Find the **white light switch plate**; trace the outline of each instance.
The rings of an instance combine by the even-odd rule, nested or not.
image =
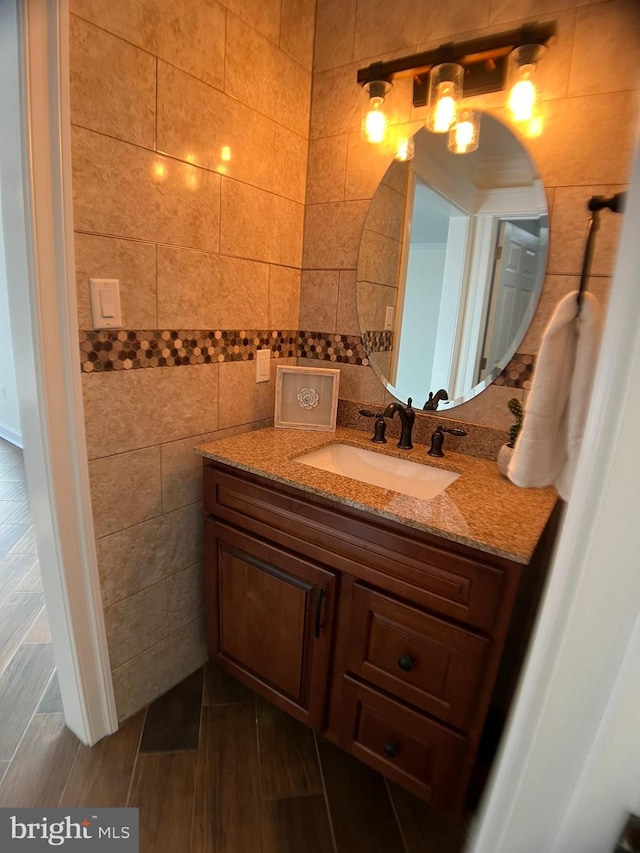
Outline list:
[[[386,306],[385,311],[384,330],[393,330],[394,314],[394,306]]]
[[[94,329],[101,329],[122,328],[122,323],[119,288],[119,279],[89,279],[92,317],[92,324]]]
[[[256,351],[256,383],[270,380],[270,362],[271,352],[267,349]]]

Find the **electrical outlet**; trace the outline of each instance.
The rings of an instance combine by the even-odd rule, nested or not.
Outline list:
[[[5,386],[0,386],[0,399],[6,399],[6,390]]]
[[[270,361],[271,353],[269,349],[256,350],[256,383],[268,381],[270,378]]]

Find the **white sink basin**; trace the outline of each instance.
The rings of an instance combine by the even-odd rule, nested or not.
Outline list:
[[[431,466],[389,456],[344,444],[331,444],[298,457],[294,461],[363,482],[375,485],[417,498],[430,499],[439,494],[458,478],[459,474]]]

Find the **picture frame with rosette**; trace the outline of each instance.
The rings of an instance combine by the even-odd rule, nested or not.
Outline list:
[[[278,366],[276,377],[276,392],[274,426],[279,428],[300,429],[323,431],[335,431],[336,424],[340,371],[336,369]]]

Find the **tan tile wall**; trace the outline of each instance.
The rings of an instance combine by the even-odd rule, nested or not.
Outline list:
[[[315,0],[72,0],[70,29],[73,184],[79,329],[91,328],[87,279],[94,276],[120,279],[124,329],[297,329],[310,109]],[[191,449],[200,442],[265,425],[272,419],[275,380],[255,386],[252,361],[82,375],[95,529],[105,615],[119,719],[128,716],[190,673],[205,659],[201,581],[202,537],[200,460]]]
[[[383,177],[378,191],[373,199],[361,239],[361,249],[358,260],[357,279],[360,288],[359,311],[362,331],[379,331],[384,329],[386,306],[396,305],[401,258],[407,190],[407,163],[396,162]],[[380,359],[378,363],[384,371],[384,361]]]
[[[638,0],[535,0],[493,0],[492,4],[453,0],[448,3],[415,3],[405,0],[318,0],[301,304],[302,328],[313,329],[309,322],[312,315],[336,324],[325,331],[357,334],[354,273],[361,236],[370,201],[390,160],[360,140],[361,92],[355,82],[357,69],[373,61],[432,48],[443,42],[467,39],[518,26],[528,20],[558,20],[559,33],[539,71],[549,110],[544,135],[529,144],[548,190],[551,219],[550,256],[540,306],[520,352],[537,353],[544,326],[559,299],[578,285],[585,231],[585,202],[592,194],[610,194],[625,188],[636,131],[640,82],[640,23]],[[455,419],[506,428],[511,420],[505,401],[526,392],[493,386],[472,401],[450,412]],[[606,302],[620,225],[620,217],[603,212],[592,271],[591,290]],[[348,365],[341,382],[341,396],[377,404],[387,396],[370,368]],[[399,118],[415,131],[425,111],[410,109],[410,89],[402,82],[394,93]],[[501,98],[493,94],[482,101],[487,108],[499,108]]]

